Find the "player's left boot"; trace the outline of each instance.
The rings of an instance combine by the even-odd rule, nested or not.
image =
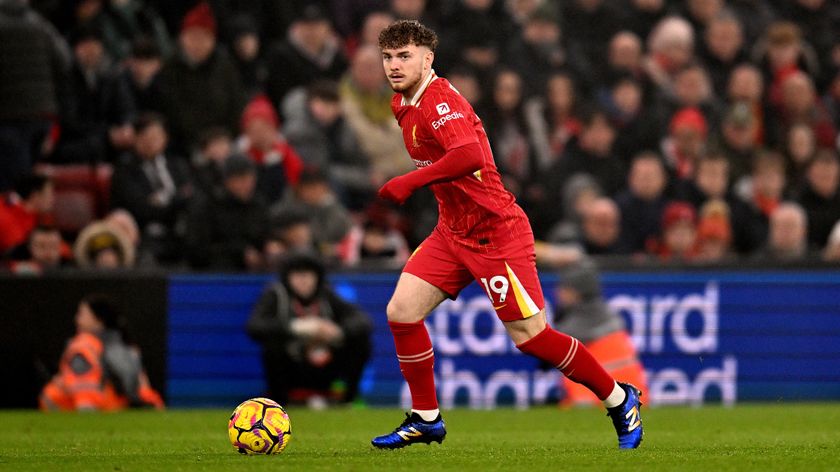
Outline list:
[[[641,443],[643,436],[643,429],[640,408],[642,404],[640,400],[641,393],[635,386],[625,383],[618,384],[626,393],[626,398],[622,404],[613,408],[608,408],[607,416],[611,418],[618,437],[619,448],[626,449],[637,448]]]
[[[374,447],[385,449],[394,449],[401,448],[416,443],[424,443],[429,444],[433,442],[441,443],[445,437],[446,433],[445,425],[440,414],[433,422],[426,422],[416,413],[406,413],[406,418],[401,425],[392,432],[388,434],[376,437],[370,442]]]

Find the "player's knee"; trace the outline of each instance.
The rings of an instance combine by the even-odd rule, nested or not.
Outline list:
[[[529,318],[505,323],[505,327],[509,335],[516,345],[519,345],[531,339],[543,331],[546,327],[545,318],[542,311],[539,314]]]
[[[407,323],[417,322],[423,320],[423,315],[418,313],[416,309],[406,300],[398,298],[392,298],[389,302],[386,308],[386,314],[388,321]]]

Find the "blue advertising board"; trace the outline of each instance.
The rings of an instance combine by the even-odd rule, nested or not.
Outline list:
[[[710,401],[729,405],[746,400],[840,400],[840,272],[690,271],[685,272],[611,272],[603,275],[604,292],[610,306],[623,316],[647,371],[651,404],[699,405]],[[172,276],[169,285],[167,400],[172,406],[228,406],[265,390],[258,346],[244,334],[244,323],[270,276]],[[426,319],[435,349],[439,398],[443,407],[491,408],[500,404],[526,407],[559,396],[559,373],[540,369],[535,360],[518,352],[496,318],[489,299],[475,283],[456,300],[445,302]],[[361,306],[374,319],[374,353],[362,379],[361,394],[367,403],[377,405],[407,405],[408,394],[395,360],[393,342],[383,313],[397,278],[396,273],[354,274],[332,275],[331,283],[341,295]],[[548,274],[542,280],[550,310],[556,278]]]

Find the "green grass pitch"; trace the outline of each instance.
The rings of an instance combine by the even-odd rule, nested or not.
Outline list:
[[[731,408],[643,408],[646,434],[640,450],[619,452],[610,422],[599,409],[565,411],[547,407],[521,411],[506,409],[491,411],[456,410],[444,412],[449,434],[442,445],[416,445],[398,451],[378,451],[369,446],[370,438],[398,425],[403,414],[393,409],[347,409],[316,412],[298,408],[289,408],[294,436],[286,451],[278,456],[241,456],[229,445],[226,432],[228,410],[137,411],[111,414],[44,414],[33,411],[0,411],[0,470],[112,471],[265,470],[356,470],[471,471],[500,470],[532,472],[546,470],[783,470],[840,470],[840,404],[746,404]]]

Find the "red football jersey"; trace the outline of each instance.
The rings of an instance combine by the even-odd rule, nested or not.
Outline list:
[[[484,163],[482,168],[474,174],[446,182],[429,185],[438,201],[439,212],[438,229],[462,243],[474,247],[486,244],[484,240],[495,234],[495,240],[502,239],[512,226],[513,220],[528,220],[515,202],[515,198],[502,184],[483,125],[471,106],[446,79],[436,76],[433,71],[412,99],[407,102],[399,92],[392,99],[391,106],[401,128],[406,148],[416,167],[425,167],[439,160],[450,150],[473,142],[480,145]]]

